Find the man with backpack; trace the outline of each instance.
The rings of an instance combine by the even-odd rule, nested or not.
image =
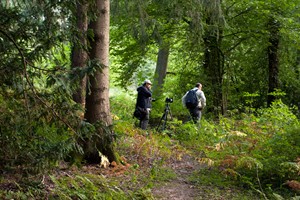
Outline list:
[[[188,91],[182,98],[182,102],[184,106],[188,109],[194,123],[197,123],[201,118],[202,113],[201,112],[206,105],[206,99],[203,91],[202,90],[202,85],[201,83],[197,83],[194,88]]]

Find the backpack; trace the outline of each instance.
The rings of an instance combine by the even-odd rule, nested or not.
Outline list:
[[[133,117],[135,117],[140,120],[144,118],[147,114],[147,111],[146,113],[145,109],[138,107],[136,107],[134,113],[133,112]]]
[[[189,90],[185,98],[185,103],[186,107],[190,109],[193,108],[197,107],[198,105],[198,99],[196,94],[197,90],[193,89],[192,89],[190,90]]]

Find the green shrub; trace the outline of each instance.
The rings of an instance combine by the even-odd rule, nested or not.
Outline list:
[[[300,174],[300,167],[297,163],[299,158],[300,152],[300,127],[289,128],[286,132],[275,133],[269,140],[262,144],[264,151],[257,153],[261,159],[264,166],[263,170],[262,175],[264,181],[263,182],[267,184],[271,184],[277,186],[277,187],[289,180],[296,180],[300,181],[299,172]]]
[[[111,113],[113,114],[113,118],[115,121],[122,120],[127,120],[132,121],[133,119],[133,114],[135,106],[135,97],[131,96],[127,93],[121,92],[119,91],[116,95],[112,95],[110,98]]]
[[[258,122],[261,128],[268,133],[272,134],[272,132],[283,132],[288,128],[291,126],[300,126],[299,120],[297,118],[293,113],[292,111],[287,105],[283,104],[281,100],[278,100],[273,102],[270,108],[266,108],[258,110],[258,116],[259,120]]]
[[[90,200],[95,199],[93,200],[102,199],[129,199],[127,194],[119,188],[111,183],[107,182],[104,177],[96,175],[90,175],[78,175],[71,177],[62,177],[58,179],[52,176],[51,179],[55,184],[55,188],[52,190],[50,199],[83,199]]]
[[[293,113],[291,109],[280,101],[275,101],[271,107],[258,110],[257,114],[240,114],[239,117],[233,118],[220,117],[219,122],[211,126],[207,123],[202,127],[198,133],[194,131],[187,125],[180,130],[184,136],[180,135],[179,139],[192,141],[196,138],[199,146],[206,145],[207,148],[197,148],[205,153],[205,158],[198,158],[211,166],[212,164],[221,171],[222,174],[235,180],[244,185],[252,188],[261,193],[261,188],[275,190],[283,187],[288,180],[292,180],[299,181],[300,165],[299,167],[300,143],[300,126],[299,121]],[[197,133],[200,136],[196,137]]]
[[[3,112],[0,113],[1,138],[0,158],[1,162],[0,165],[7,170],[21,168],[25,171],[38,172],[42,170],[46,170],[54,166],[56,166],[57,162],[63,159],[72,151],[80,149],[76,141],[81,131],[80,119],[76,114],[78,108],[70,103],[70,100],[62,99],[52,99],[54,106],[50,108],[45,105],[41,101],[35,102],[36,99],[28,99],[27,105],[22,99],[18,99],[14,96],[7,96],[7,99],[1,99],[1,109]]]

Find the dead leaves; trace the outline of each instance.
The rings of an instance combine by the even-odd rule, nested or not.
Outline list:
[[[295,180],[290,180],[292,181],[288,181],[283,185],[286,185],[292,189],[296,191],[299,191],[300,193],[300,182],[299,182]]]
[[[122,155],[119,159],[120,163],[118,164],[117,162],[113,161],[109,164],[109,167],[106,167],[102,166],[102,168],[106,168],[108,170],[103,171],[103,173],[109,176],[118,176],[122,175],[127,172],[130,171],[131,167],[131,164],[127,163],[127,159],[123,156]]]

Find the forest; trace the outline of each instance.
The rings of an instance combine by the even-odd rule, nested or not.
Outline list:
[[[237,199],[300,200],[300,0],[80,0],[1,0],[0,9],[0,199],[78,199],[82,200],[99,199],[181,199],[185,200],[200,199],[228,200]],[[147,130],[140,129],[138,119],[133,117],[137,96],[137,89],[146,80],[151,80],[153,101]],[[201,120],[196,124],[191,121],[188,110],[182,105],[182,96],[197,83],[201,83],[206,99],[206,106],[202,111]]]

